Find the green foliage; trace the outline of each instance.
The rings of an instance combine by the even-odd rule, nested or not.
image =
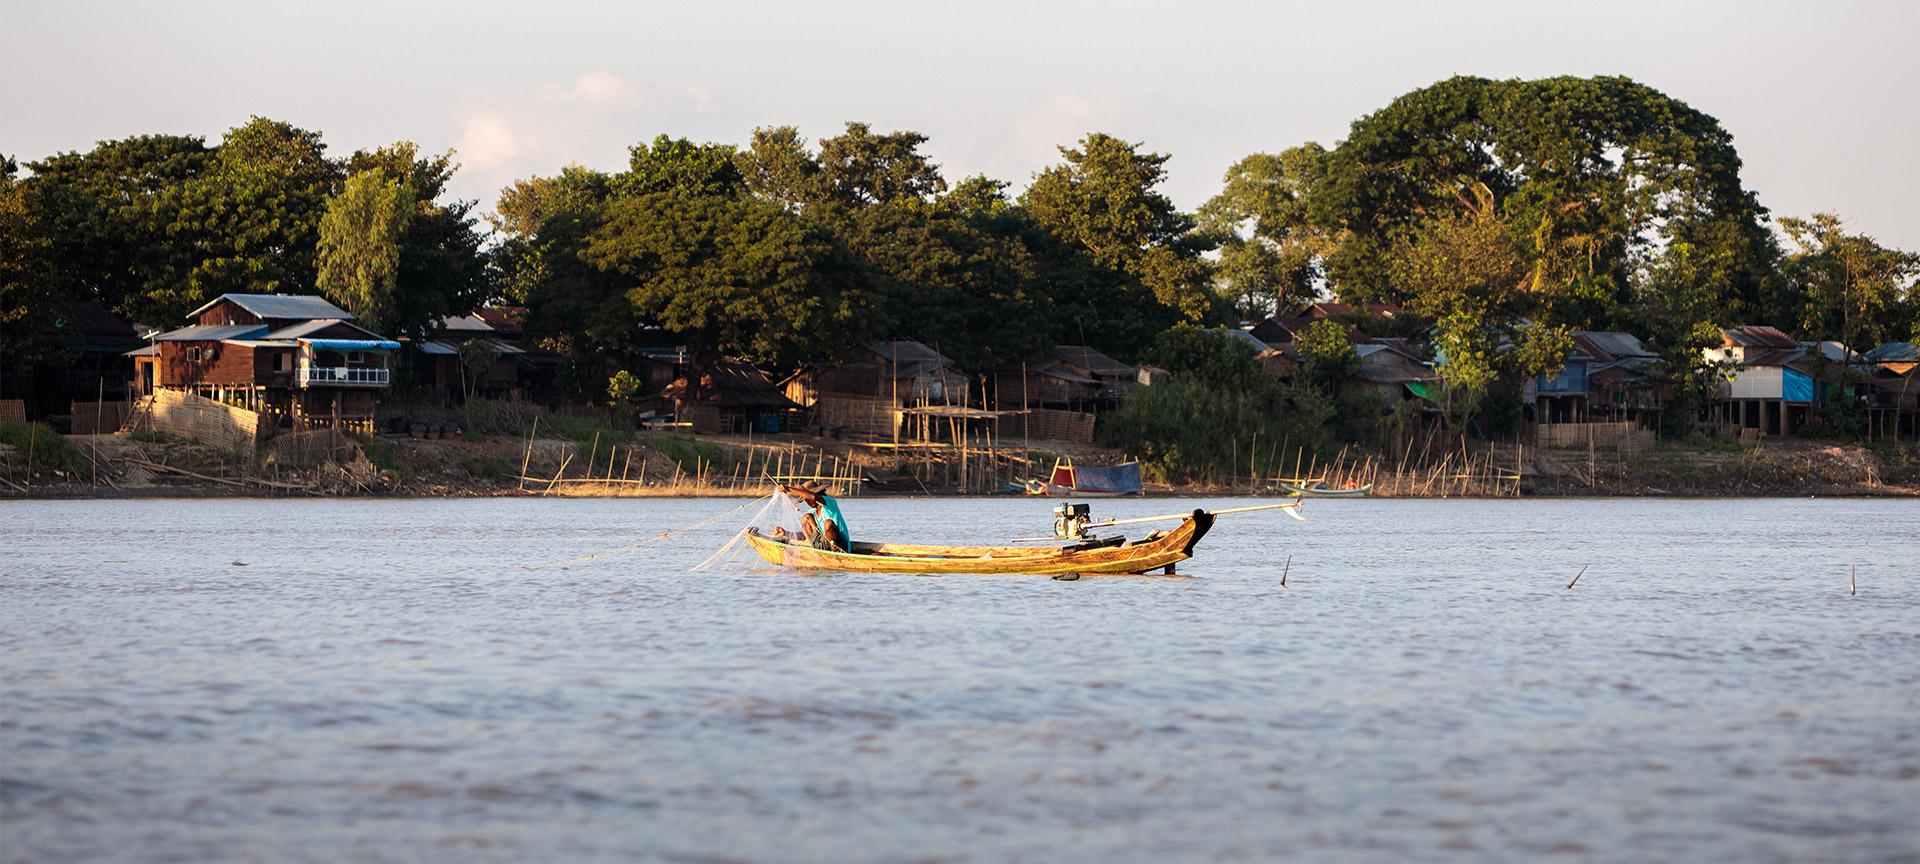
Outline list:
[[[841,136],[823,139],[820,143],[817,199],[836,205],[854,207],[911,200],[924,200],[945,191],[947,187],[936,166],[917,151],[928,138],[911,130],[875,135],[867,124],[850,122]]]
[[[490,367],[500,357],[500,352],[490,340],[474,338],[463,341],[458,350],[458,357],[464,388],[464,397],[470,400],[486,380]]]
[[[368,461],[380,471],[401,480],[409,479],[415,472],[414,466],[406,460],[387,442],[375,436],[365,436],[357,439],[361,449]]]
[[[1105,445],[1121,448],[1139,459],[1148,475],[1163,481],[1199,480],[1220,482],[1234,476],[1246,476],[1253,458],[1263,474],[1277,469],[1279,449],[1304,446],[1309,453],[1321,453],[1332,440],[1326,425],[1335,413],[1330,399],[1317,391],[1291,401],[1277,384],[1252,391],[1222,386],[1194,377],[1180,377],[1134,392],[1116,412],[1101,416],[1097,437]]]
[[[1685,253],[1715,259],[1719,280],[1683,279],[1680,286],[1707,294],[1712,304],[1744,319],[1757,310],[1775,250],[1754,197],[1742,188],[1730,136],[1713,118],[1641,84],[1616,77],[1497,81],[1460,76],[1405,95],[1386,108],[1355,123],[1348,138],[1331,156],[1309,207],[1314,224],[1345,233],[1339,249],[1329,260],[1329,276],[1344,299],[1414,301],[1421,289],[1401,284],[1390,273],[1397,249],[1428,220],[1463,214],[1500,216],[1521,249],[1528,292],[1538,297],[1543,322],[1560,323],[1605,319],[1635,295],[1630,280],[1679,245]]]
[[[1324,174],[1327,152],[1317,144],[1309,143],[1277,154],[1255,153],[1243,159],[1227,170],[1222,191],[1199,210],[1200,226],[1221,244],[1218,278],[1236,306],[1237,317],[1251,319],[1285,312],[1312,302],[1317,292],[1316,280],[1323,274],[1323,259],[1334,245],[1329,234],[1309,223],[1307,207],[1315,185]]]
[[[31,463],[33,471],[58,470],[74,476],[88,464],[86,458],[80,451],[50,426],[41,422],[9,421],[0,425],[0,443],[13,447],[12,462],[24,468]]]
[[[361,325],[378,332],[387,332],[394,323],[401,238],[413,213],[412,191],[378,167],[349,176],[342,191],[330,201],[320,226],[318,286],[326,296],[356,315]]]
[[[735,162],[735,147],[719,144],[696,144],[685,138],[674,139],[662,133],[650,145],[642,144],[630,148],[629,171],[614,179],[614,192],[621,197],[636,197],[669,192],[692,196],[735,197],[746,190],[745,180]]]
[[[15,368],[29,365],[55,354],[52,334],[67,296],[55,281],[54,241],[45,222],[46,209],[38,199],[38,189],[16,179],[16,163],[8,157],[0,174],[0,331],[7,335],[0,339],[0,367]]]
[[[326,158],[320,134],[257,116],[247,124],[229,131],[207,168],[163,193],[159,206],[164,234],[188,242],[170,245],[170,253],[181,256],[158,273],[145,294],[159,320],[173,320],[204,301],[229,292],[302,293],[316,290],[319,229],[329,198],[344,174],[339,164]]]
[[[868,333],[872,322],[870,297],[835,272],[842,268],[834,238],[820,227],[766,201],[657,193],[615,202],[608,209],[605,223],[591,234],[581,255],[623,289],[637,316],[658,322],[704,355],[736,355],[764,363],[790,363],[815,351],[830,351]]]
[[[1152,475],[1163,480],[1218,479],[1245,474],[1254,455],[1265,461],[1283,440],[1318,454],[1331,440],[1331,424],[1339,410],[1331,396],[1311,387],[1290,389],[1263,369],[1250,345],[1221,331],[1178,326],[1157,338],[1148,355],[1152,362],[1174,373],[1173,381],[1136,390],[1116,411],[1102,417],[1097,433],[1101,441],[1136,455]],[[1257,436],[1261,453],[1248,453]],[[1262,463],[1263,472],[1275,467]]]
[[[1913,296],[1912,285],[1920,276],[1920,255],[1883,247],[1869,236],[1847,233],[1841,219],[1833,213],[1820,213],[1808,218],[1781,218],[1780,225],[1796,248],[1783,261],[1782,272],[1794,301],[1791,311],[1797,331],[1810,339],[1833,339],[1849,345],[1872,346],[1888,341],[1903,341],[1920,311],[1920,297]]]
[[[1119,317],[1145,315],[1166,320],[1203,320],[1212,310],[1211,271],[1202,256],[1213,244],[1195,229],[1196,222],[1156,188],[1165,179],[1167,155],[1140,151],[1140,146],[1099,132],[1085,136],[1077,148],[1059,148],[1066,162],[1041,171],[1021,199],[1036,224],[1087,256],[1094,265],[1122,276],[1088,304],[1087,313],[1103,323]]]
[[[609,380],[607,388],[608,404],[616,409],[625,411],[630,413],[636,409],[635,401],[642,384],[640,379],[625,370],[619,370]]]
[[[1302,371],[1306,378],[1323,386],[1328,386],[1358,373],[1360,360],[1346,328],[1332,319],[1323,319],[1307,326],[1295,337],[1294,346],[1299,353]]]
[[[1156,336],[1146,356],[1149,362],[1192,382],[1221,389],[1264,392],[1278,386],[1277,380],[1263,369],[1252,345],[1221,330],[1181,325]]]

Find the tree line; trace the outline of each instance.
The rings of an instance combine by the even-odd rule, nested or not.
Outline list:
[[[31,361],[65,300],[93,300],[135,321],[165,326],[220,292],[320,292],[387,334],[422,336],[437,318],[492,301],[528,306],[528,335],[564,356],[577,395],[597,398],[615,372],[632,367],[650,328],[664,328],[703,361],[725,354],[783,367],[877,338],[918,338],[973,369],[1009,362],[1047,343],[1087,344],[1129,361],[1164,355],[1180,326],[1205,327],[1292,311],[1316,298],[1399,303],[1419,320],[1404,330],[1444,354],[1448,389],[1474,400],[1563,363],[1573,329],[1627,329],[1682,365],[1695,362],[1723,324],[1772,324],[1798,336],[1867,344],[1920,337],[1920,258],[1850,231],[1831,213],[1776,221],[1743,184],[1732,138],[1713,117],[1633,80],[1615,77],[1508,80],[1458,77],[1413,91],[1353,123],[1345,140],[1249,155],[1226,172],[1220,192],[1195,212],[1183,212],[1161,191],[1169,155],[1099,132],[1068,146],[1016,196],[1007,181],[979,175],[951,180],[923,152],[925,135],[853,124],[811,143],[795,127],[758,128],[744,144],[701,143],[665,135],[631,147],[627,165],[613,170],[575,166],[507,186],[487,220],[445,192],[455,154],[423,154],[410,142],[330,157],[320,133],[257,117],[211,144],[196,136],[141,135],[21,164],[7,157],[0,187],[0,315],[8,364]]]

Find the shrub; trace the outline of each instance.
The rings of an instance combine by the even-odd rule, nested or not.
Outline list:
[[[413,466],[400,457],[388,443],[376,437],[358,438],[361,447],[369,462],[381,471],[403,479],[413,475]]]
[[[51,469],[73,474],[80,472],[86,463],[84,455],[48,424],[37,422],[11,421],[0,425],[0,443],[11,445],[15,451],[13,460],[17,465],[27,466],[30,459],[33,470]]]
[[[1127,450],[1140,460],[1146,474],[1164,480],[1198,479],[1223,480],[1253,469],[1264,475],[1279,468],[1303,446],[1308,454],[1325,454],[1330,443],[1329,424],[1336,410],[1331,398],[1311,388],[1289,395],[1283,388],[1233,389],[1178,378],[1134,392],[1120,408],[1101,419],[1098,438],[1105,444]]]

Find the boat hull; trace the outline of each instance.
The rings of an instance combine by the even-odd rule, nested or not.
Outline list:
[[[1288,484],[1283,484],[1281,488],[1289,494],[1301,497],[1324,498],[1344,498],[1367,497],[1370,493],[1373,484],[1351,489],[1333,489],[1313,487],[1305,487]]]
[[[946,574],[1028,574],[1135,575],[1166,568],[1192,557],[1194,547],[1212,526],[1214,516],[1198,509],[1174,529],[1121,545],[1034,547],[943,546],[856,543],[852,552],[839,552],[790,543],[749,530],[747,538],[755,553],[770,564],[796,570],[875,573]]]

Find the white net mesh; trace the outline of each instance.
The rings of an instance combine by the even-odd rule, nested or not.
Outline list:
[[[765,499],[765,504],[742,524],[719,549],[691,569],[697,573],[720,568],[731,568],[744,554],[750,554],[745,538],[749,529],[754,529],[769,536],[797,537],[801,535],[801,516],[810,509],[798,500],[779,491]]]

